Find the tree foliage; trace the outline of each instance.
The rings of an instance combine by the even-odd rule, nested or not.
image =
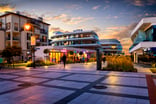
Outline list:
[[[11,47],[7,47],[3,50],[1,54],[2,56],[2,57],[6,58],[7,61],[10,65],[11,61],[14,63],[14,56],[20,56],[22,54],[22,50],[21,47],[18,47],[15,46]]]
[[[43,53],[44,51],[44,54],[48,54],[50,52],[49,49],[44,49]]]

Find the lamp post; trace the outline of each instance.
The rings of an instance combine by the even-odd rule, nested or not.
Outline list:
[[[32,54],[33,66],[35,68],[36,68],[35,59],[35,49],[36,41],[36,37],[34,31],[34,26],[31,24],[25,24],[24,27],[25,30],[28,31],[31,29],[32,29],[33,36],[32,34],[31,39],[31,43],[32,49],[31,50]]]

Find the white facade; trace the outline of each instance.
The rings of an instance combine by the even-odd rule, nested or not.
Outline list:
[[[137,25],[133,30],[131,33],[131,39],[133,42],[132,46],[130,47],[129,52],[133,54],[134,56],[134,62],[137,63],[138,61],[138,55],[142,55],[143,54],[145,50],[150,52],[147,53],[153,55],[154,55],[156,51],[155,52],[156,48],[156,17],[151,17],[149,18],[143,18]]]
[[[51,37],[52,41],[52,46],[65,46],[78,48],[91,49],[95,49],[99,47],[100,47],[98,36],[94,31],[89,31],[78,30],[71,32],[67,33],[57,32]]]
[[[67,50],[76,51],[80,51],[85,52],[83,51],[90,52],[97,52],[95,50],[91,50],[78,48],[67,47],[61,46],[38,46],[40,47],[36,47],[35,57],[38,59],[44,59],[45,56],[44,51],[45,49],[49,49],[50,51],[55,50],[60,50],[61,53],[61,50],[66,49]]]
[[[1,39],[0,44],[0,50],[2,50],[7,47],[10,46],[14,46],[21,47],[24,52],[22,53],[26,54],[26,51],[30,51],[31,47],[30,42],[30,37],[33,35],[35,35],[37,39],[37,45],[40,46],[44,46],[48,45],[48,30],[49,24],[46,23],[41,20],[37,19],[36,19],[29,17],[23,15],[18,12],[19,13],[7,12],[6,13],[0,16],[0,35]],[[24,25],[28,23],[32,25],[34,29],[34,33],[32,30],[28,31],[25,31],[24,29]]]

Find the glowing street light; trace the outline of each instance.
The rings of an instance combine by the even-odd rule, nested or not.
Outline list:
[[[29,24],[25,24],[24,27],[25,30],[28,31],[31,29],[31,25]]]
[[[33,58],[33,67],[35,68],[36,67],[35,62],[35,49],[36,41],[36,37],[34,33],[34,29],[33,25],[27,23],[27,24],[24,25],[24,30],[29,31],[32,27],[33,36],[31,36],[31,40],[32,52],[33,56],[32,54]]]

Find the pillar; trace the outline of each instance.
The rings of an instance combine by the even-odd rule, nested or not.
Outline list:
[[[96,52],[96,56],[97,66],[97,70],[101,70],[101,54],[100,49],[97,49]]]
[[[137,52],[134,52],[134,63],[138,63],[138,56]]]

